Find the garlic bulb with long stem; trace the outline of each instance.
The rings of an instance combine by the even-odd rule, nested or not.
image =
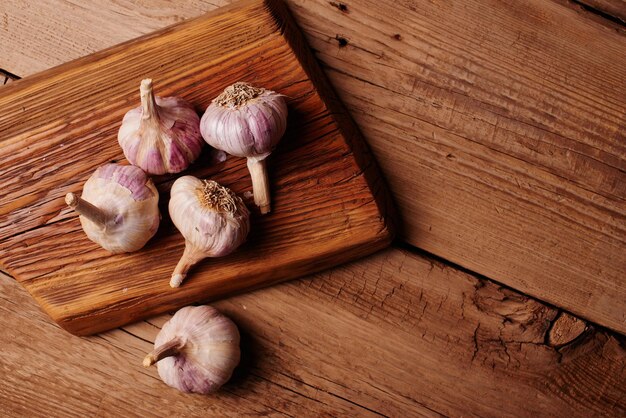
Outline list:
[[[71,192],[67,194],[65,200],[67,204],[80,214],[79,218],[84,231],[89,238],[107,250],[114,253],[132,252],[141,249],[157,231],[160,221],[160,215],[158,207],[159,194],[153,183],[141,169],[133,166],[113,164],[106,164],[96,170],[84,185],[81,198]]]
[[[227,255],[233,251],[245,241],[250,227],[249,222],[249,212],[241,198],[229,189],[220,185],[216,181],[198,179],[192,176],[184,176],[176,180],[172,187],[169,208],[170,217],[185,239],[185,250],[172,275],[170,283],[171,287],[179,287],[192,266],[207,257],[218,257]]]
[[[210,104],[201,120],[200,129],[204,140],[213,147],[224,151],[232,155],[247,158],[247,163],[251,176],[255,203],[263,214],[268,213],[271,209],[270,191],[267,170],[265,161],[274,149],[285,132],[288,112],[286,103],[282,95],[266,89],[254,87],[247,83],[239,82],[228,87]]]
[[[228,318],[211,306],[183,307],[164,325],[154,341],[155,349],[144,358],[143,365],[148,367],[156,363],[159,375],[166,384],[181,391],[205,394],[214,392],[230,379],[233,371],[240,361],[240,336],[236,325]]]
[[[118,141],[128,161],[150,174],[177,173],[187,168],[199,156],[203,143],[199,129],[200,119],[190,103],[179,97],[162,97],[153,95],[152,79],[143,79],[140,88],[141,106],[127,112],[118,133]]]

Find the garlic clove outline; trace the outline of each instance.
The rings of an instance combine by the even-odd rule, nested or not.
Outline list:
[[[88,238],[112,253],[132,252],[141,249],[157,231],[160,221],[160,213],[158,207],[159,194],[152,181],[140,168],[127,165],[107,164],[98,168],[86,182],[80,197],[73,193],[68,193],[65,198],[66,204],[78,212],[81,225]]]
[[[141,106],[127,112],[118,131],[118,141],[127,160],[150,174],[156,175],[181,172],[197,159],[202,149],[203,143],[199,129],[200,118],[190,103],[179,97],[161,97],[153,95],[153,83],[151,79],[143,79],[140,88]]]
[[[206,394],[215,392],[230,379],[233,371],[240,361],[240,334],[234,322],[211,306],[189,306],[181,309],[164,325],[154,341],[155,349],[143,359],[144,368],[156,364],[159,375],[166,384],[183,392]]]
[[[245,82],[238,82],[228,87],[209,105],[200,122],[200,128],[202,136],[207,143],[215,148],[235,156],[248,158],[247,165],[251,175],[255,205],[259,207],[262,214],[270,213],[271,209],[270,191],[266,164],[265,160],[272,152],[286,131],[288,109],[284,96],[273,91],[255,87]]]
[[[249,218],[250,214],[242,199],[229,189],[212,180],[201,180],[192,176],[183,176],[176,180],[171,189],[171,195],[168,207],[171,219],[185,239],[185,250],[172,275],[170,282],[171,287],[179,287],[192,267],[206,257],[221,257],[229,254],[242,244],[246,240],[250,227]]]

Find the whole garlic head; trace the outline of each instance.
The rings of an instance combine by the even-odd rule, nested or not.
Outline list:
[[[66,195],[66,203],[80,214],[79,218],[83,229],[90,239],[112,253],[119,253],[136,251],[143,247],[156,232],[160,222],[160,215],[158,207],[159,194],[153,183],[141,169],[133,166],[113,164],[106,164],[96,170],[84,185],[82,196],[78,197],[73,192]]]
[[[200,119],[191,104],[179,97],[161,97],[153,95],[152,79],[144,79],[140,85],[141,106],[127,112],[118,133],[118,141],[127,160],[150,174],[177,173],[187,168],[200,154],[203,143],[199,129]]]
[[[241,198],[229,189],[220,185],[216,181],[198,179],[192,176],[183,176],[176,180],[172,187],[169,208],[170,216],[174,224],[185,238],[185,249],[183,255],[175,269],[170,282],[171,287],[179,287],[191,267],[203,259],[209,257],[221,257],[229,254],[242,244],[246,239],[250,227],[249,220],[249,212]]]
[[[269,188],[265,160],[272,152],[285,132],[286,128],[288,109],[283,96],[275,92],[261,88],[257,88],[241,81],[228,87],[209,105],[200,122],[200,128],[203,138],[209,145],[235,156],[248,158],[248,167],[251,174],[255,204],[260,207],[261,213],[267,213],[271,210]]]
[[[211,306],[183,307],[165,324],[155,339],[155,350],[146,356],[143,362],[144,367],[148,367],[156,363],[159,375],[166,384],[183,392],[191,392],[205,394],[214,392],[230,379],[233,371],[240,361],[240,335],[236,325],[228,318]]]

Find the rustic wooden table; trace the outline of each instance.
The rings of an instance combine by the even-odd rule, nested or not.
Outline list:
[[[87,338],[73,337],[52,323],[23,289],[9,276],[0,272],[1,371],[0,410],[3,416],[243,416],[247,415],[298,416],[625,416],[626,408],[626,306],[626,4],[620,0],[445,0],[368,1],[288,0],[288,4],[325,71],[373,149],[393,193],[403,221],[401,240],[392,248],[350,265],[215,303],[242,329],[244,359],[234,378],[218,396],[183,395],[162,384],[154,370],[140,366],[167,315]],[[183,0],[177,2],[136,0],[74,2],[67,0],[6,0],[0,4],[0,67],[10,75],[23,77],[229,3],[225,1]]]

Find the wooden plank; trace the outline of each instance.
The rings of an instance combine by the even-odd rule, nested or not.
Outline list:
[[[626,188],[624,125],[626,110],[626,39],[576,15],[572,10],[549,2],[524,1],[522,7],[500,2],[477,1],[443,5],[431,3],[412,8],[412,2],[393,8],[369,2],[345,12],[334,9],[334,20],[326,7],[310,10],[294,7],[307,33],[338,34],[348,42],[345,47],[326,48],[329,38],[308,37],[328,69],[329,74],[374,149],[402,211],[406,227],[405,238],[413,244],[483,274],[620,331],[625,332],[626,264]],[[407,17],[401,32],[394,23],[397,13]]]
[[[577,14],[575,10],[553,2],[529,0],[516,3],[488,0],[458,2],[362,1],[357,3],[295,0],[288,3],[332,81],[370,143],[393,190],[404,219],[404,238],[410,243],[620,332],[626,331],[624,312],[626,255],[623,249],[626,242],[624,116],[626,112],[626,37]],[[41,13],[34,13],[20,2],[9,0],[2,5],[11,25],[0,51],[17,74],[29,74],[170,23],[143,3],[120,2],[93,10],[74,10],[69,1],[38,2]],[[214,7],[208,2],[182,1],[179,16],[188,17]],[[79,34],[70,38],[63,30],[52,33],[47,27],[71,28]],[[103,28],[92,23],[99,19],[106,22]]]
[[[591,326],[571,342],[554,346],[546,344],[548,334],[556,326],[557,310],[514,292],[414,253],[395,249],[310,277],[221,301],[215,305],[234,319],[243,334],[243,363],[223,392],[211,397],[181,395],[159,381],[155,369],[142,369],[141,361],[168,315],[89,338],[74,337],[57,328],[39,310],[33,301],[15,282],[5,276],[0,276],[0,343],[4,349],[0,363],[5,381],[0,387],[0,408],[6,416],[42,415],[69,416],[146,415],[291,416],[470,416],[493,417],[569,416],[574,417],[626,415],[626,350],[614,336]]]
[[[0,133],[0,160],[13,162],[0,168],[0,201],[5,202],[0,210],[0,260],[58,323],[68,331],[82,335],[106,330],[171,309],[300,276],[367,255],[389,245],[392,235],[387,214],[387,197],[375,164],[359,143],[361,139],[324,81],[282,6],[276,2],[255,0],[245,2],[158,33],[24,79],[4,89],[0,97]],[[89,240],[82,230],[76,214],[66,208],[63,198],[68,191],[79,193],[85,180],[98,166],[124,157],[117,141],[117,130],[125,112],[138,103],[137,83],[148,74],[155,80],[161,96],[181,95],[199,109],[205,109],[224,87],[242,79],[286,95],[290,113],[288,131],[269,163],[273,195],[272,213],[264,216],[253,213],[251,233],[244,248],[227,257],[200,262],[181,288],[171,289],[168,281],[184,249],[184,239],[168,220],[165,208],[171,183],[180,175],[156,177],[162,198],[163,221],[155,239],[139,252],[112,255]],[[244,158],[230,158],[221,164],[209,164],[209,153],[184,174],[217,180],[243,196],[252,189]],[[50,113],[58,103],[66,105]]]

